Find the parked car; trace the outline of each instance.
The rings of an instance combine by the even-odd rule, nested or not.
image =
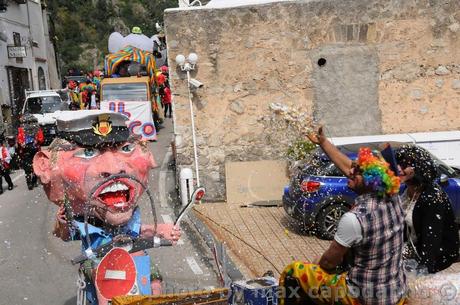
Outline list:
[[[53,90],[44,90],[40,91],[26,91],[26,99],[22,110],[21,115],[30,114],[34,115],[37,118],[38,122],[44,133],[45,141],[45,145],[50,144],[55,137],[56,133],[56,117],[63,111],[68,110],[68,103],[62,99],[60,94]]]
[[[335,166],[321,149],[317,148],[291,177],[290,185],[285,187],[283,197],[283,206],[288,215],[297,221],[300,229],[313,231],[320,237],[326,239],[332,239],[336,231],[338,220],[349,210],[357,194],[347,187],[347,179]],[[456,220],[460,223],[460,170],[452,168],[433,156],[438,165],[439,175],[439,183],[449,196],[456,216]],[[378,143],[355,144],[336,146],[351,159],[356,159],[359,148],[365,146],[369,147],[374,150],[379,150],[383,142]],[[391,143],[394,148],[404,143]],[[402,185],[401,193],[406,186]]]

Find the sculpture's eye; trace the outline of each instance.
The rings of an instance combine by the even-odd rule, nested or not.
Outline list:
[[[90,159],[99,155],[99,151],[95,149],[91,148],[85,148],[85,149],[77,151],[74,155],[74,156],[79,158]]]
[[[136,144],[132,143],[128,143],[128,144],[123,145],[120,149],[121,152],[126,153],[130,153],[134,151],[136,147]]]

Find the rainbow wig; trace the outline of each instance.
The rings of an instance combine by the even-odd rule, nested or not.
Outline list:
[[[375,156],[372,152],[370,148],[364,147],[359,149],[357,164],[362,172],[363,179],[366,186],[370,186],[379,196],[390,195],[390,196],[398,193],[400,188],[400,180],[389,167],[389,164],[382,158]]]

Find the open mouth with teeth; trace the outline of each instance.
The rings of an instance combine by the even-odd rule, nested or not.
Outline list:
[[[125,179],[117,179],[109,181],[101,186],[96,192],[94,197],[96,198],[107,207],[122,211],[130,208],[133,203],[135,198],[135,188],[129,180]]]

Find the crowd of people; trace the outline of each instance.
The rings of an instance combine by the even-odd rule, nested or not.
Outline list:
[[[13,182],[10,176],[11,170],[18,170],[22,168],[24,172],[28,189],[31,190],[38,186],[37,178],[33,171],[32,164],[33,158],[38,151],[40,151],[41,146],[44,142],[44,134],[38,123],[37,119],[32,115],[26,115],[21,120],[21,124],[17,131],[17,136],[10,136],[6,137],[2,134],[0,137],[0,147],[1,151],[0,158],[0,194],[4,193],[3,192],[2,178],[4,178],[8,186],[8,190],[12,190],[14,186]]]
[[[103,76],[103,72],[97,70],[93,72],[89,72],[85,74],[85,80],[80,82],[76,80],[69,79],[65,84],[65,86],[68,90],[70,99],[69,108],[71,110],[98,109],[99,109],[99,95],[100,83]],[[68,76],[76,76],[73,69],[69,69]]]
[[[69,69],[67,76],[81,76],[85,79],[84,81],[70,80],[64,82],[63,86],[68,90],[70,99],[69,108],[71,110],[100,109],[100,84],[105,74],[98,70],[84,74],[82,71],[76,73],[74,69]],[[164,111],[164,118],[172,118],[172,101],[169,80],[169,71],[168,66],[165,65],[160,67],[160,68],[156,75],[156,88],[159,90],[153,90],[154,94],[154,101],[152,101],[152,108],[154,115],[154,119],[157,129],[161,128],[162,119],[159,114],[159,110],[155,99],[159,99],[159,103]],[[112,78],[123,77],[129,76],[126,65],[121,65],[117,72],[109,76]]]

